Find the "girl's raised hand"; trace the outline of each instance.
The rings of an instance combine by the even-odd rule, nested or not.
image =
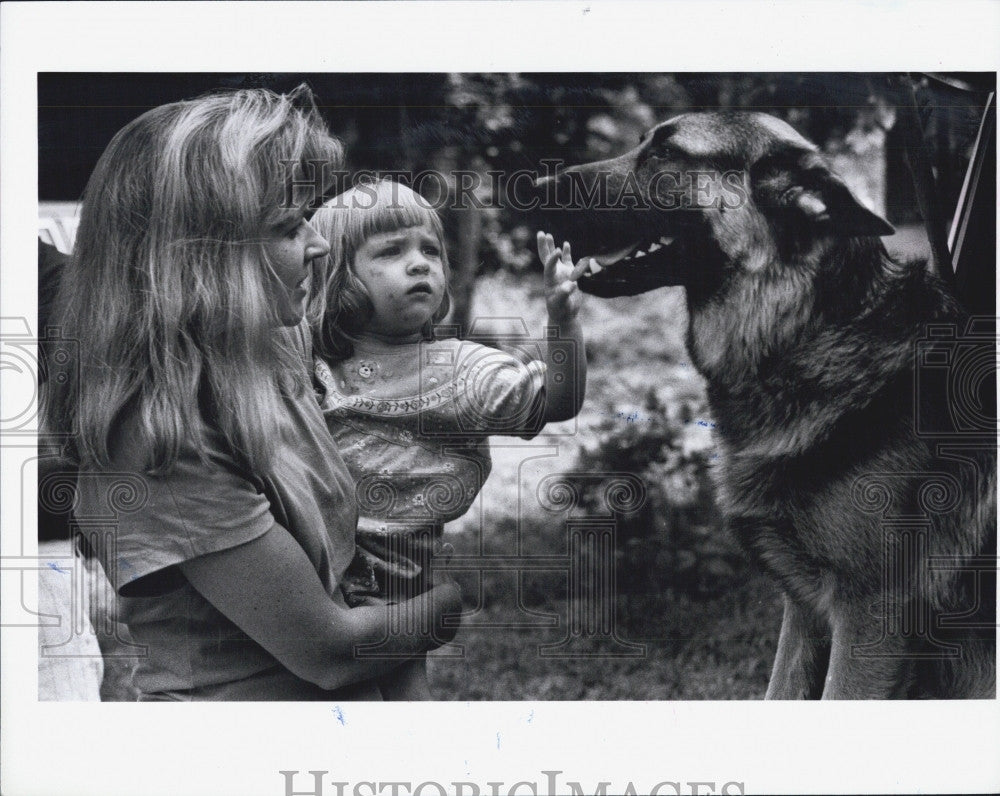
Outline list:
[[[562,247],[556,247],[552,235],[539,231],[537,235],[538,254],[543,264],[544,282],[547,309],[550,319],[557,321],[575,319],[582,302],[582,295],[577,286],[576,281],[584,271],[589,259],[584,257],[574,268],[569,242],[565,242]]]

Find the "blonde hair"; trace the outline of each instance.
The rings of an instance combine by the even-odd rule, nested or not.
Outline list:
[[[330,200],[313,215],[311,224],[330,246],[330,255],[317,261],[314,279],[316,287],[311,296],[307,314],[317,352],[334,363],[348,358],[353,354],[353,342],[364,329],[371,317],[373,308],[368,292],[353,270],[355,253],[371,235],[427,224],[438,237],[446,279],[449,273],[443,226],[438,213],[426,199],[406,186],[391,180],[383,179],[376,182],[363,182]],[[444,319],[450,308],[450,297],[446,289],[442,302],[423,331],[427,339],[433,338],[433,325]]]
[[[151,109],[118,132],[101,157],[87,185],[74,254],[59,292],[59,323],[65,335],[80,342],[79,367],[61,384],[53,385],[45,407],[52,430],[71,435],[70,455],[86,468],[107,468],[111,433],[125,410],[134,411],[150,470],[170,469],[183,441],[187,440],[205,455],[199,427],[203,419],[220,430],[235,454],[258,472],[268,467],[282,412],[282,391],[298,388],[302,366],[292,347],[291,331],[277,328],[264,249],[264,234],[304,212],[287,202],[285,181],[289,164],[326,162],[339,169],[343,147],[327,132],[307,85],[285,95],[259,89],[220,93]]]

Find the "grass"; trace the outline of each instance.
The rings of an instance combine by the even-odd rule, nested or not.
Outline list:
[[[644,700],[757,699],[764,696],[781,618],[781,607],[775,590],[757,575],[737,589],[714,600],[703,601],[667,594],[638,598],[619,597],[617,638],[645,648],[638,657],[613,657],[624,648],[605,637],[578,637],[566,657],[543,657],[540,647],[566,640],[567,600],[555,601],[549,606],[561,620],[558,628],[510,629],[463,626],[454,642],[463,647],[461,657],[449,657],[451,649],[440,649],[429,656],[429,676],[435,698],[445,700]],[[493,604],[475,615],[474,621],[501,623],[513,619],[512,602]]]

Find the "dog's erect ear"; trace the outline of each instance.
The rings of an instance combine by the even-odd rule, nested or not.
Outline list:
[[[814,153],[797,153],[793,156],[784,155],[768,158],[758,163],[753,170],[752,177],[755,192],[765,212],[771,210],[787,217],[792,214],[802,220],[828,227],[831,233],[844,237],[885,236],[894,234],[895,230],[885,219],[864,207],[840,178]]]
[[[808,218],[815,221],[829,221],[835,233],[846,237],[885,236],[894,234],[895,228],[880,216],[864,207],[845,184],[831,172],[826,171],[817,182],[808,187],[795,186],[785,193],[786,201],[792,203]]]

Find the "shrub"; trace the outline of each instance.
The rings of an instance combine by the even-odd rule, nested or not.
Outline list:
[[[641,410],[624,411],[611,406],[596,428],[593,441],[580,447],[575,469],[582,501],[592,513],[599,513],[605,497],[604,481],[592,477],[596,474],[633,473],[645,483],[646,500],[634,513],[618,515],[617,559],[619,592],[634,596],[661,593],[666,590],[697,597],[707,597],[727,590],[745,575],[744,560],[738,548],[724,528],[714,501],[714,493],[709,473],[714,451],[706,432],[711,423],[704,419],[703,403],[695,399],[680,399],[666,406],[652,389],[648,390]]]

